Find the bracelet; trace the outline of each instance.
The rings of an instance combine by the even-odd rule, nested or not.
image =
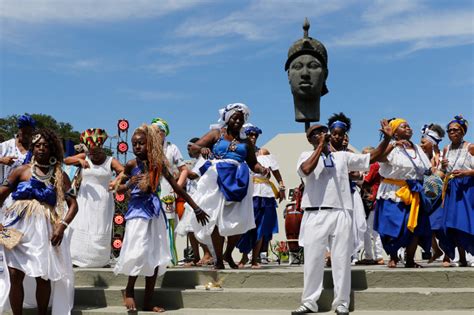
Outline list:
[[[285,191],[286,189],[287,188],[283,185],[279,186],[279,188],[280,191]]]
[[[195,215],[199,215],[203,212],[205,212],[200,208],[194,210]]]
[[[64,225],[64,227],[65,225],[67,229],[69,227],[69,225],[65,220],[61,220],[60,223]]]

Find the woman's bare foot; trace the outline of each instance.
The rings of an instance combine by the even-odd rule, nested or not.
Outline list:
[[[260,264],[255,262],[256,263],[252,263],[251,268],[252,269],[260,269],[262,268]]]
[[[128,312],[133,312],[137,310],[134,298],[134,292],[127,292],[127,290],[125,290],[122,294],[123,298],[123,302]]]
[[[393,259],[390,259],[390,260],[387,265],[389,269],[390,268],[396,268],[397,264],[397,261]]]
[[[238,267],[239,269],[243,269],[248,262],[249,260],[247,255],[243,255],[239,263],[238,262]]]
[[[153,306],[155,307],[144,307],[143,310],[144,311],[152,312],[161,313],[165,312],[165,309],[157,306]]]

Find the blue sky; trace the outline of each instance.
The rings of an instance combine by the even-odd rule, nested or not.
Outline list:
[[[393,1],[309,0],[200,1],[142,0],[74,0],[70,1],[24,0],[2,0],[0,4],[0,117],[25,112],[50,114],[58,120],[69,122],[79,131],[92,127],[103,127],[111,135],[115,134],[117,119],[127,118],[133,128],[156,117],[162,117],[170,123],[171,133],[169,138],[183,150],[189,138],[203,135],[218,118],[217,110],[230,102],[244,102],[252,109],[251,121],[264,130],[259,143],[266,142],[278,133],[303,132],[303,125],[294,122],[293,103],[284,66],[289,46],[303,35],[301,27],[305,16],[311,21],[310,35],[325,43],[329,53],[329,76],[327,84],[330,91],[321,101],[321,118],[324,123],[332,113],[342,111],[352,118],[351,144],[359,148],[377,143],[380,118],[405,117],[416,131],[414,140],[418,141],[420,128],[426,123],[434,122],[444,125],[456,114],[462,113],[472,124],[465,140],[474,141],[474,1],[430,1],[408,0]]]

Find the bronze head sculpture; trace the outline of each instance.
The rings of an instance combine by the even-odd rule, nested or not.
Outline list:
[[[328,59],[327,50],[321,42],[308,36],[308,32],[310,25],[306,18],[303,26],[304,36],[293,44],[289,49],[288,54],[288,58],[285,64],[285,71],[288,71],[289,82],[293,96],[295,109],[295,120],[298,122],[303,122],[307,123],[320,121],[320,97],[328,93],[326,82],[328,74]]]

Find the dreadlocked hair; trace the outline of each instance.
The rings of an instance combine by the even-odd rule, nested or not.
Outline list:
[[[141,133],[145,135],[147,152],[147,161],[145,163],[145,171],[148,176],[144,176],[142,180],[137,184],[142,191],[148,191],[150,188],[152,192],[156,191],[159,184],[160,177],[164,166],[166,166],[166,158],[163,151],[162,139],[159,127],[154,125],[148,125],[144,124],[136,129],[133,133]]]
[[[435,132],[439,135],[440,138],[444,138],[445,134],[445,131],[440,125],[436,124],[431,124],[427,127],[431,130]]]
[[[31,143],[30,149],[33,153],[34,144],[42,137],[48,143],[48,147],[50,152],[50,161],[54,156],[55,163],[50,165],[54,168],[54,183],[56,194],[56,208],[58,212],[58,220],[62,219],[64,210],[64,206],[65,198],[62,166],[62,162],[64,158],[64,153],[62,143],[61,141],[54,131],[44,128],[45,129],[40,129],[35,132],[32,138],[34,139],[37,138],[38,140]]]
[[[337,121],[340,121],[346,124],[347,125],[347,129],[346,132],[349,132],[351,128],[351,119],[346,116],[343,112],[339,112],[341,113],[335,113],[331,116],[329,117],[327,125],[330,129],[333,123]]]

